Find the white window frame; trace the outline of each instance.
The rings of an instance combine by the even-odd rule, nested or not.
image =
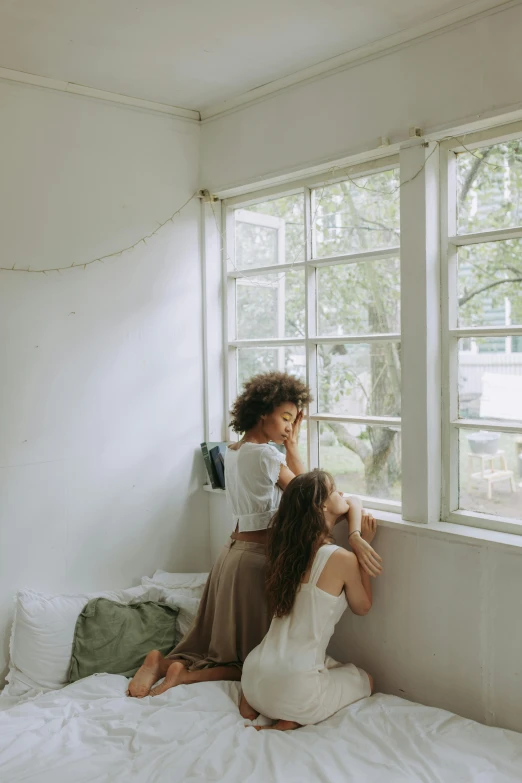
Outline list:
[[[222,205],[222,226],[223,240],[222,269],[225,293],[224,302],[223,347],[226,359],[225,378],[225,418],[236,395],[237,383],[237,370],[236,351],[240,348],[253,347],[304,346],[306,358],[306,380],[311,390],[314,400],[307,415],[308,445],[308,462],[311,467],[319,464],[319,422],[324,421],[334,421],[397,426],[402,429],[401,417],[382,417],[338,415],[318,412],[317,365],[317,345],[327,343],[365,343],[376,340],[401,341],[400,333],[381,335],[320,336],[317,329],[316,292],[316,273],[319,268],[400,256],[402,251],[399,246],[359,253],[351,253],[321,258],[313,258],[313,238],[310,223],[312,212],[311,200],[313,188],[346,180],[346,174],[332,177],[328,173],[296,181],[288,185],[260,190],[225,200]],[[305,261],[235,271],[235,235],[234,214],[235,210],[254,205],[270,198],[282,197],[298,193],[304,194],[304,227]],[[259,339],[237,339],[234,287],[236,278],[273,272],[281,272],[303,268],[305,277],[305,338]],[[350,177],[360,177],[399,167],[399,155],[393,155],[350,167]],[[362,496],[365,505],[374,509],[399,513],[401,509],[401,502]],[[226,438],[232,439],[235,435],[227,428]]]
[[[456,153],[483,147],[522,137],[522,121],[465,136],[465,149],[457,138],[440,143],[441,244],[442,345],[443,376],[442,417],[443,459],[444,473],[443,477],[442,520],[500,532],[522,534],[522,523],[516,519],[459,509],[459,453],[458,442],[460,429],[481,429],[500,432],[522,434],[522,424],[483,419],[458,419],[458,339],[465,337],[474,338],[478,337],[522,335],[522,326],[503,326],[458,328],[457,281],[457,252],[459,247],[470,244],[507,239],[522,239],[522,226],[462,235],[457,234],[456,215]]]
[[[468,241],[457,235],[449,219],[452,208],[449,186],[451,156],[460,149],[459,140],[451,136],[449,141],[413,139],[400,146],[397,154],[385,157],[380,150],[373,158],[350,166],[350,177],[363,176],[400,165],[401,187],[401,242],[400,251],[401,275],[401,326],[402,400],[401,430],[402,450],[402,520],[419,524],[454,523],[492,531],[522,535],[522,523],[515,519],[458,510],[458,461],[456,441],[459,428],[474,426],[507,432],[522,433],[522,426],[485,422],[457,421],[457,341],[461,336],[522,335],[522,327],[487,327],[479,329],[457,329],[456,324],[456,288],[454,284],[456,247]],[[301,192],[305,193],[305,206],[309,206],[312,187],[345,179],[347,175],[333,178],[331,163],[323,172],[293,180],[287,179],[272,187],[245,188],[220,202],[221,290],[223,394],[209,395],[212,431],[219,425],[223,438],[235,438],[228,426],[229,412],[236,390],[236,362],[232,360],[237,347],[304,345],[307,353],[307,380],[317,401],[315,351],[318,342],[347,342],[346,338],[317,338],[315,302],[316,269],[323,265],[357,260],[355,255],[313,260],[309,221],[310,209],[305,208],[306,261],[262,269],[262,273],[284,271],[285,267],[305,270],[306,338],[284,338],[280,340],[237,340],[235,301],[233,294],[235,273],[228,263],[234,256],[234,208],[251,206],[265,200]],[[474,133],[466,132],[465,147],[474,149],[522,136],[521,121]],[[365,497],[364,504],[377,510],[393,512],[389,519],[399,519],[400,504]],[[309,427],[309,465],[318,464],[317,428]],[[491,238],[494,233],[500,238],[522,237],[522,227],[500,232],[486,232],[481,238]],[[316,401],[308,414],[311,421],[335,420],[336,416],[318,413]],[[215,230],[217,213],[206,220]],[[216,344],[217,332],[209,327],[209,336]],[[241,270],[240,274],[255,274],[253,270]],[[356,341],[368,340],[368,336],[357,336]],[[340,164],[346,170],[350,162],[345,160]],[[377,251],[372,257],[383,257],[384,253]],[[209,306],[216,306],[210,295]]]

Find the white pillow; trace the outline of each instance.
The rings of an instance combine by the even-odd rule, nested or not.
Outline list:
[[[142,585],[124,590],[93,593],[46,595],[27,589],[19,591],[15,600],[15,610],[10,642],[10,668],[7,678],[7,685],[0,694],[0,700],[29,698],[40,692],[62,688],[67,682],[75,626],[78,616],[90,599],[101,596],[125,604],[135,603],[146,600],[159,601],[180,609],[176,622],[176,634],[179,639],[186,633],[196,615],[200,599],[208,574],[170,574],[158,570],[152,578],[144,577]]]
[[[179,608],[179,613],[176,619],[177,638],[181,639],[188,631],[194,620],[208,577],[208,573],[189,573],[183,574],[169,573],[158,569],[152,577],[142,577],[142,586],[153,587],[165,592],[165,601]]]
[[[143,577],[141,581],[143,585],[157,585],[171,589],[175,589],[190,597],[194,597],[201,598],[206,583],[209,575],[208,573],[171,573],[160,570],[157,570],[152,577]]]
[[[63,687],[67,682],[75,625],[80,612],[91,598],[101,596],[126,604],[147,600],[152,592],[150,600],[162,600],[156,598],[157,590],[143,586],[123,590],[94,593],[66,594],[47,596],[28,589],[18,591],[15,601],[15,610],[10,641],[10,670],[7,676],[8,685],[2,693],[9,696],[20,696],[31,690],[46,691]]]

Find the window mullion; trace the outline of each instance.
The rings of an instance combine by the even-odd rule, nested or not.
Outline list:
[[[222,244],[221,238],[224,207],[223,202],[209,203],[201,200],[201,235],[203,320],[204,340],[203,345],[205,373],[204,378],[207,412],[204,422],[204,440],[218,441],[223,439],[225,432],[225,422],[224,418],[225,406],[223,371],[226,355],[226,345],[223,334],[224,314],[226,310],[226,291],[223,287]],[[217,386],[213,381],[220,377],[221,383]]]
[[[448,238],[456,235],[457,229],[457,159],[455,153],[450,150],[444,154],[441,162],[442,232],[444,247],[442,266],[443,285],[442,290],[444,386],[443,405],[443,436],[444,490],[442,500],[442,511],[444,519],[459,507],[459,430],[450,423],[458,418],[458,338],[448,332],[458,327],[458,247]]]
[[[305,204],[305,223],[304,228],[305,250],[305,328],[306,350],[306,379],[314,400],[309,407],[309,414],[317,413],[318,409],[317,347],[312,338],[317,335],[317,269],[309,263],[313,256],[313,211],[312,194],[310,188],[304,188]],[[319,423],[308,418],[307,424],[308,434],[308,465],[311,470],[319,465]]]
[[[224,378],[225,383],[224,404],[224,424],[225,440],[237,438],[228,426],[230,407],[237,393],[237,348],[229,344],[236,339],[236,280],[228,276],[229,268],[235,268],[235,223],[233,210],[225,206],[223,214],[222,232],[223,236],[222,265],[223,283],[225,294],[224,298],[225,302],[223,324],[224,346],[224,355],[226,359]]]
[[[438,179],[438,152],[432,145],[421,142],[417,145],[405,147],[400,154],[401,196],[400,213],[401,235],[401,321],[402,385],[402,459],[403,517],[412,522],[432,523],[440,520],[440,481],[441,465],[440,422],[440,267],[438,210],[439,206]]]

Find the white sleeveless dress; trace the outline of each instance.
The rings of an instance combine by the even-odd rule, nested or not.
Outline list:
[[[368,675],[353,664],[340,664],[325,654],[336,624],[348,606],[344,591],[336,597],[318,588],[317,582],[329,558],[339,548],[334,545],[324,545],[319,548],[313,562],[309,582],[301,585],[291,612],[283,618],[273,618],[268,633],[260,645],[253,649],[243,663],[242,686],[246,698],[252,707],[268,718],[294,721],[302,725],[314,724],[326,719],[344,707],[371,694]]]

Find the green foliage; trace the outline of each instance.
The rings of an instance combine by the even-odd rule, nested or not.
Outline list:
[[[354,253],[399,245],[399,186],[400,182],[398,168],[319,188],[314,191],[313,211],[315,215],[315,232],[314,243],[317,257],[333,256],[348,253]]]
[[[458,196],[457,205],[457,221],[459,233],[486,231],[522,225],[522,140],[515,140],[475,151],[458,154],[457,162]],[[466,326],[491,325],[495,323],[504,323],[505,299],[509,298],[511,309],[511,324],[522,325],[522,243],[519,239],[468,246],[460,249],[458,262],[459,323]]]

